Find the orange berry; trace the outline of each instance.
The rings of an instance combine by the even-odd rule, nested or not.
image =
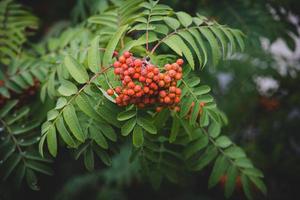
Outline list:
[[[177,95],[181,95],[181,89],[180,88],[176,88],[175,92]]]
[[[159,106],[157,107],[156,108],[156,112],[162,112],[160,111],[164,108],[160,106]]]
[[[133,89],[128,89],[127,93],[129,96],[133,96],[135,93]]]
[[[174,103],[178,104],[179,102],[180,104],[180,99],[177,95],[174,99]]]
[[[113,65],[116,69],[117,68],[121,66],[121,63],[119,61],[115,61]]]
[[[175,62],[179,65],[183,65],[184,63],[183,59],[179,59]]]
[[[167,93],[163,90],[162,89],[159,93],[159,96],[164,98],[165,97],[167,96]]]
[[[169,89],[170,92],[175,93],[176,91],[176,87],[175,86],[171,86]]]
[[[168,73],[170,77],[174,77],[176,75],[176,71],[172,69],[172,71],[171,69]]]
[[[125,58],[129,58],[131,55],[132,54],[128,51],[125,51],[123,54]]]
[[[112,96],[114,94],[114,90],[110,89],[108,89],[107,92],[108,95]]]
[[[123,63],[127,62],[126,61],[125,55],[124,57],[123,55],[119,57],[119,62]]]
[[[142,61],[139,59],[135,59],[134,61],[134,65],[137,67],[141,67],[142,65]]]
[[[151,79],[152,78],[154,77],[154,73],[153,72],[149,72],[147,75],[147,77]]]
[[[171,81],[170,75],[169,77],[168,75],[164,77],[165,84],[166,83],[170,83]]]
[[[173,93],[170,93],[168,96],[172,99],[176,97],[177,96]]]
[[[200,102],[200,107],[204,107],[205,106],[205,102]]]
[[[162,81],[159,81],[158,85],[159,83],[159,87],[164,87],[165,83],[165,82],[161,80]]]
[[[169,104],[171,101],[170,97],[166,96],[165,98],[164,96],[164,103]]]
[[[179,112],[180,111],[180,107],[179,106],[175,106],[174,109],[175,112]]]
[[[133,89],[135,87],[135,83],[133,82],[129,82],[128,85],[128,87]]]
[[[145,86],[143,89],[144,93],[148,93],[150,89],[148,88],[150,87]]]
[[[182,74],[181,73],[178,73],[175,75],[175,79],[180,80],[182,78]]]

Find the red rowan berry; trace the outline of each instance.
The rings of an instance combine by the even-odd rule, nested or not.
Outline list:
[[[135,73],[135,69],[133,67],[129,67],[128,70],[129,74],[134,74]]]
[[[135,73],[133,76],[134,79],[137,79],[141,76],[137,73]]]
[[[175,93],[176,91],[176,87],[175,86],[171,86],[169,89],[170,92]]]
[[[123,70],[124,70],[128,69],[128,65],[126,64],[122,64],[121,66]]]
[[[166,96],[165,98],[164,96],[164,103],[169,104],[171,101],[170,97]]]
[[[176,88],[175,94],[176,93],[177,95],[181,95],[181,89],[180,88]]]
[[[180,111],[180,107],[179,106],[175,106],[174,109],[175,112],[179,112]]]
[[[141,67],[142,65],[142,61],[139,59],[135,59],[134,61],[134,65],[137,67]]]
[[[176,103],[176,104],[180,103],[180,98],[176,96],[174,99],[174,103]]]
[[[142,89],[140,85],[135,85],[134,89],[135,91],[136,92],[142,91],[140,90]]]
[[[129,82],[127,86],[132,89],[135,87],[135,83],[133,82]]]
[[[169,77],[168,75],[164,77],[165,84],[166,83],[170,83],[171,81],[170,75]]]
[[[150,87],[145,86],[143,89],[144,93],[148,93],[150,89],[148,88]]]
[[[180,80],[182,78],[182,74],[181,73],[178,73],[175,75],[175,79]]]
[[[175,62],[179,65],[183,65],[184,63],[183,59],[179,59]]]
[[[123,54],[125,58],[129,58],[131,55],[132,54],[128,51],[125,51]]]
[[[149,84],[152,82],[152,79],[148,78],[146,78],[146,83]]]
[[[129,96],[133,96],[135,93],[133,89],[128,89],[127,93]]]
[[[121,87],[117,86],[115,89],[115,91],[118,95],[119,94],[121,93]]]
[[[176,97],[177,96],[173,93],[170,93],[168,96],[172,99]]]
[[[124,78],[124,81],[127,83],[131,81],[131,78],[130,77],[126,75]]]
[[[108,95],[112,96],[114,93],[115,92],[111,89],[108,89],[107,92]]]
[[[172,67],[170,64],[166,64],[165,66],[165,70],[169,71],[170,69],[171,71]]]
[[[117,68],[121,66],[121,63],[119,61],[115,61],[113,65],[116,69]]]
[[[164,87],[165,86],[165,82],[161,80],[162,81],[159,81],[158,85],[159,83],[159,87]]]
[[[163,90],[162,89],[159,93],[160,97],[166,97],[167,93]]]
[[[123,56],[120,56],[118,60],[120,61],[118,62],[125,63],[126,62],[126,58],[122,55]]]
[[[151,79],[152,78],[154,77],[154,73],[153,72],[149,72],[147,75],[147,77]]]
[[[172,69],[172,71],[171,69],[168,73],[170,77],[174,77],[176,75],[176,71]]]
[[[146,80],[146,78],[142,76],[140,76],[139,79],[140,82],[145,82]]]
[[[159,106],[157,107],[156,108],[156,112],[162,112],[160,111],[164,108],[160,106]]]
[[[200,102],[200,107],[204,107],[205,106],[205,102]]]

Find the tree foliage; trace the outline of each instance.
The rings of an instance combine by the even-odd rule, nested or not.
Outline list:
[[[62,148],[68,148],[75,159],[83,158],[84,166],[91,171],[95,166],[95,159],[99,158],[106,165],[111,166],[111,155],[116,154],[120,144],[125,142],[126,138],[132,138],[132,160],[137,159],[142,165],[145,173],[154,186],[158,186],[164,178],[176,183],[180,180],[180,175],[188,171],[199,171],[209,165],[213,166],[208,183],[209,187],[215,186],[223,175],[229,176],[225,188],[225,196],[230,197],[234,190],[236,177],[241,177],[243,188],[247,198],[252,199],[253,185],[266,194],[266,188],[262,180],[263,174],[252,163],[243,150],[222,132],[222,126],[227,124],[227,117],[217,106],[208,86],[201,82],[198,74],[204,66],[213,67],[222,59],[244,49],[244,35],[238,30],[222,25],[199,14],[192,16],[184,12],[176,12],[171,8],[156,1],[128,0],[114,2],[113,5],[73,27],[63,28],[58,36],[49,37],[29,49],[14,51],[14,47],[5,47],[18,53],[18,57],[9,55],[9,59],[1,60],[1,65],[7,65],[0,73],[5,85],[0,88],[1,95],[8,99],[16,98],[13,93],[19,94],[35,83],[34,78],[41,82],[40,101],[45,103],[38,108],[48,110],[43,123],[39,120],[30,122],[36,114],[30,111],[32,108],[18,104],[19,100],[7,100],[0,112],[2,129],[0,146],[1,150],[1,172],[5,173],[5,178],[14,173],[20,184],[25,177],[31,188],[36,189],[36,172],[52,175],[52,170],[46,163],[50,162],[48,156],[56,157]],[[113,56],[116,51],[120,53],[130,50],[140,57],[150,56],[152,63],[160,66],[179,56],[185,58],[184,75],[178,86],[182,89],[181,111],[179,113],[166,109],[158,113],[149,108],[141,109],[134,106],[118,107],[105,91],[118,84],[111,66],[115,58]],[[27,20],[22,28],[35,25],[36,20]],[[2,12],[1,19],[6,18],[15,12]],[[4,25],[3,30],[9,30],[9,26]],[[24,41],[17,43],[19,49]],[[5,1],[7,6],[13,4]],[[8,36],[15,40],[13,35]]]

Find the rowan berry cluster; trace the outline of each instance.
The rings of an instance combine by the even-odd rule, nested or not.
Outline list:
[[[113,65],[115,75],[119,76],[123,86],[119,86],[113,89],[108,89],[107,92],[110,96],[116,94],[116,103],[120,106],[126,106],[130,104],[134,104],[142,108],[148,105],[157,104],[156,110],[159,111],[164,107],[169,107],[177,111],[181,108],[177,106],[180,102],[181,89],[177,87],[177,81],[182,78],[182,70],[183,60],[179,59],[174,63],[165,65],[163,70],[161,70],[156,66],[152,64],[146,59],[141,59],[133,57],[132,53],[127,51],[123,53]]]

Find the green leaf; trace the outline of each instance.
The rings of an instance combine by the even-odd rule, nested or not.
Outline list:
[[[164,20],[167,25],[174,30],[178,29],[180,26],[180,24],[178,20],[174,18],[170,17],[164,17]]]
[[[57,101],[55,109],[59,110],[60,109],[64,107],[67,103],[67,99],[63,97],[60,97]]]
[[[94,154],[92,148],[91,149],[90,145],[84,153],[84,162],[85,166],[88,171],[93,171],[94,169]]]
[[[221,147],[222,148],[226,148],[232,144],[231,140],[226,136],[219,136],[221,137],[217,138],[216,142],[217,146]]]
[[[56,127],[58,131],[59,132],[61,137],[65,143],[69,146],[74,148],[75,146],[76,148],[76,144],[74,140],[65,126],[64,122],[62,117],[60,117],[62,116],[58,117],[56,124]]]
[[[182,50],[180,46],[176,41],[176,38],[172,36],[164,40],[164,43],[168,46],[179,55],[182,56]]]
[[[221,155],[216,159],[216,160],[212,171],[209,180],[208,187],[211,188],[215,186],[219,181],[221,177],[225,172],[227,169],[229,163],[225,156]]]
[[[102,161],[102,162],[108,166],[111,166],[111,161],[112,163],[110,156],[104,151],[97,147],[92,149],[94,150],[94,151],[97,155]]]
[[[212,32],[207,28],[205,27],[206,28],[201,27],[199,29],[202,34],[207,40],[210,45],[211,50],[212,54],[212,64],[216,66],[221,57],[221,53],[219,48],[218,43]]]
[[[95,110],[90,103],[87,96],[83,94],[81,94],[76,97],[75,101],[77,105],[80,109],[82,111],[88,116],[95,120],[100,121],[102,121],[102,118],[100,116]]]
[[[194,69],[194,65],[195,65],[193,58],[193,56],[189,48],[184,42],[178,35],[173,35],[162,41],[167,45],[179,55],[182,56],[182,52],[183,53],[192,69]]]
[[[196,166],[192,166],[192,170],[199,171],[205,167],[207,165],[216,157],[218,153],[217,149],[213,146],[209,146],[204,153],[200,158],[201,159],[198,159],[195,165]]]
[[[55,125],[51,125],[48,131],[47,136],[47,143],[50,154],[54,157],[56,157],[57,153],[57,145],[56,130],[54,126]]]
[[[242,174],[241,178],[242,186],[243,186],[243,190],[247,198],[247,199],[252,200],[253,198],[251,190],[251,186],[248,178],[246,175]]]
[[[92,41],[88,51],[88,64],[89,68],[92,72],[97,73],[100,69],[101,60],[99,49],[99,43],[100,37],[98,36],[96,36]]]
[[[88,129],[90,130],[91,137],[93,138],[98,145],[104,149],[108,149],[108,144],[105,138],[101,132],[102,131],[97,130],[93,128]]]
[[[117,119],[120,121],[124,121],[132,118],[136,116],[136,110],[127,110],[129,111],[124,111],[118,114]]]
[[[177,115],[173,117],[173,120],[171,129],[171,133],[169,137],[169,142],[172,143],[176,140],[178,134],[180,129],[180,121],[178,117],[177,116]]]
[[[43,152],[44,143],[47,135],[46,134],[42,136],[39,143],[39,153],[40,153],[42,157],[44,157]]]
[[[77,89],[76,85],[69,81],[65,80],[61,80],[61,84],[58,89],[58,91],[61,95],[66,96],[70,96],[77,93],[78,89]]]
[[[138,117],[140,118],[137,118],[137,123],[145,130],[151,134],[157,134],[157,130],[155,126],[148,120],[142,117]]]
[[[176,14],[179,20],[184,27],[187,27],[191,25],[193,21],[192,17],[188,14],[185,12],[177,12]]]
[[[209,127],[208,132],[210,137],[215,138],[219,136],[221,131],[221,125],[219,123],[213,122]]]
[[[183,152],[184,157],[187,159],[188,159],[195,154],[207,146],[209,141],[207,136],[204,135],[202,136],[198,139],[188,144],[185,148]]]
[[[13,154],[13,155],[9,157],[9,158],[5,163],[3,167],[3,168],[8,169],[5,171],[5,175],[3,175],[2,180],[5,181],[13,171],[21,160],[22,157],[18,154]]]
[[[106,137],[107,138],[112,141],[115,142],[117,141],[117,136],[114,129],[108,124],[104,123],[99,124],[100,128],[101,126],[101,131]]]
[[[125,136],[129,135],[131,131],[132,131],[136,124],[136,120],[137,119],[133,118],[127,121],[126,122],[121,128],[121,133],[124,137]]]
[[[235,164],[240,167],[247,168],[253,168],[253,165],[251,161],[247,158],[239,158],[235,160]]]
[[[138,148],[142,146],[143,146],[144,141],[143,132],[142,128],[140,126],[136,126],[133,131],[133,145]]]
[[[67,56],[66,56],[64,60],[64,64],[66,67],[69,73],[77,82],[81,84],[86,83],[89,79],[88,73],[87,72],[83,66],[79,63],[74,58],[69,55]]]
[[[49,176],[53,175],[53,170],[49,167],[46,165],[42,163],[31,160],[27,160],[26,165],[29,168],[35,171],[42,173],[46,175],[50,175]]]
[[[231,196],[234,191],[236,183],[236,179],[238,174],[238,170],[237,169],[234,165],[230,165],[227,171],[227,180],[225,184],[225,197],[228,198]]]
[[[264,177],[263,173],[259,170],[255,168],[247,168],[243,170],[243,173],[248,175],[251,176],[262,177],[260,178]]]
[[[119,30],[111,37],[110,41],[109,41],[104,54],[103,59],[103,67],[109,67],[110,65],[111,59],[113,55],[113,53],[120,39],[124,33],[127,29],[128,25],[123,25],[125,26],[121,26]]]
[[[234,159],[246,157],[246,155],[244,151],[239,147],[235,146],[231,146],[233,147],[230,147],[224,151],[226,155],[230,157],[230,158],[234,158]]]
[[[47,116],[47,120],[50,121],[55,119],[59,114],[60,113],[56,110],[50,110],[49,112],[48,110]]]
[[[28,168],[26,170],[26,180],[28,185],[31,189],[36,191],[40,189],[39,188],[37,185],[37,179],[36,175],[33,170],[32,170]]]
[[[267,194],[267,189],[263,181],[260,179],[256,177],[250,177],[250,179],[261,192],[265,195]]]
[[[71,131],[74,135],[76,139],[77,139],[81,142],[84,142],[85,138],[85,136],[80,126],[80,124],[77,117],[74,106],[71,104],[70,104],[64,109],[63,114],[63,116],[67,124]]]
[[[10,111],[18,102],[17,100],[15,100],[7,102],[5,106],[0,110],[0,118],[2,118],[6,116]]]

